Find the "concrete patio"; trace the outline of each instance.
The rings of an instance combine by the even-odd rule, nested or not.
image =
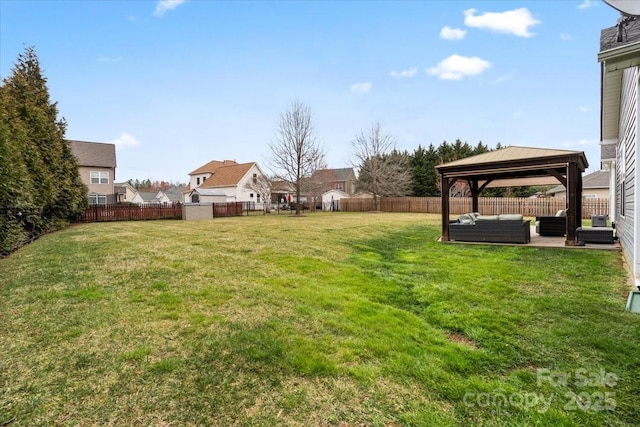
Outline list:
[[[451,241],[447,241],[443,243],[479,245],[493,245],[514,246],[529,247],[552,248],[558,248],[574,250],[574,249],[585,250],[610,250],[617,251],[621,250],[620,242],[616,240],[613,244],[601,244],[587,243],[583,246],[565,246],[566,236],[541,236],[536,233],[535,226],[531,226],[531,240],[528,244],[508,243],[473,242]]]

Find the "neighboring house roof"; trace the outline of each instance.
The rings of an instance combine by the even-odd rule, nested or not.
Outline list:
[[[222,167],[227,166],[237,165],[238,163],[233,160],[225,160],[221,161],[213,160],[208,163],[200,167],[189,173],[189,175],[193,175],[207,173],[212,173],[212,174],[216,172],[218,168]]]
[[[288,182],[287,181],[277,180],[273,180],[275,181],[271,181],[272,192],[275,193],[280,193],[293,192],[294,190],[293,186]]]
[[[254,162],[249,163],[228,165],[218,167],[216,170],[199,188],[225,187],[238,185],[241,180],[246,174],[255,164]]]
[[[341,168],[337,169],[319,169],[315,171],[312,175],[312,179],[316,181],[325,182],[336,182],[347,181],[355,179],[355,174],[352,168]]]
[[[138,192],[138,193],[142,198],[144,202],[151,202],[156,201],[156,197],[157,193],[153,192]]]
[[[333,169],[335,175],[337,179],[337,181],[347,181],[351,179],[355,179],[355,173],[353,169],[354,168],[341,168],[339,169]]]
[[[116,168],[116,155],[115,144],[69,140],[70,146],[79,166],[89,167],[93,167]]]
[[[126,188],[135,193],[137,192],[137,189],[136,189],[127,182],[122,182],[124,183],[114,183],[114,190],[115,188],[116,192],[120,192],[119,189],[125,190],[124,189]]]
[[[610,172],[609,170],[600,170],[584,176],[582,181],[583,185],[583,189],[604,189],[609,188]],[[562,184],[547,191],[548,194],[554,194],[566,191],[566,189]]]
[[[138,193],[145,203],[147,203],[160,202],[166,195],[161,191],[157,191],[159,192],[138,192]]]
[[[202,188],[201,187],[195,189],[190,192],[190,194],[196,193],[203,196],[225,196],[226,198],[226,193],[216,189],[212,189]]]
[[[173,202],[181,202],[183,198],[183,193],[185,190],[186,186],[182,185],[178,186],[171,187],[163,191],[166,196]]]

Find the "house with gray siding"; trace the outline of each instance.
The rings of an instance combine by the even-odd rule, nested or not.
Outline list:
[[[583,199],[608,199],[610,196],[610,170],[606,169],[593,172],[587,175],[583,176],[582,195]],[[559,185],[547,191],[546,194],[552,197],[562,198],[566,198],[566,187],[562,185]]]
[[[627,19],[625,23],[601,30],[600,47],[598,60],[601,64],[601,168],[610,170],[610,217],[616,227],[616,233],[620,240],[624,255],[638,283],[640,283],[640,212],[636,212],[640,204],[640,170],[636,167],[640,161],[640,152],[638,148],[638,111],[640,52],[640,20]]]
[[[70,146],[79,166],[79,173],[82,180],[87,186],[89,191],[88,196],[90,204],[109,204],[117,202],[117,195],[114,187],[116,163],[116,152],[114,144],[69,140]]]

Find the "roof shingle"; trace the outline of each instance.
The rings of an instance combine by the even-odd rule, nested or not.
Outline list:
[[[250,163],[227,165],[218,167],[213,174],[198,188],[209,188],[231,186],[236,186],[249,170],[256,163],[252,162]]]
[[[193,175],[207,173],[215,173],[217,169],[224,166],[236,165],[239,164],[232,160],[225,160],[223,161],[213,160],[200,167],[189,173],[189,175]]]
[[[116,168],[116,155],[115,144],[90,142],[83,141],[69,140],[70,146],[79,166],[90,167],[95,167]]]

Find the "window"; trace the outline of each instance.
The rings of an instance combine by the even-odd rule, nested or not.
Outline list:
[[[207,177],[203,177],[202,180],[203,183],[206,181]]]
[[[253,173],[253,175],[252,179],[254,184],[258,183],[257,182],[257,174],[255,173]]]
[[[108,184],[109,182],[109,173],[106,171],[91,171],[90,174],[90,178],[91,184]]]
[[[257,203],[260,203],[260,194],[256,194],[257,199]]]
[[[191,198],[191,202],[194,203],[198,203],[200,202],[200,198],[198,194],[192,194]]]
[[[340,182],[335,184],[335,189],[337,190],[344,191],[343,183]]]
[[[199,176],[196,180],[197,185],[199,186],[200,184],[200,178]]]
[[[89,204],[92,205],[106,205],[107,201],[106,195],[91,194],[90,196],[89,194]]]
[[[250,193],[249,197],[252,198],[254,197],[254,194],[252,193]]]

